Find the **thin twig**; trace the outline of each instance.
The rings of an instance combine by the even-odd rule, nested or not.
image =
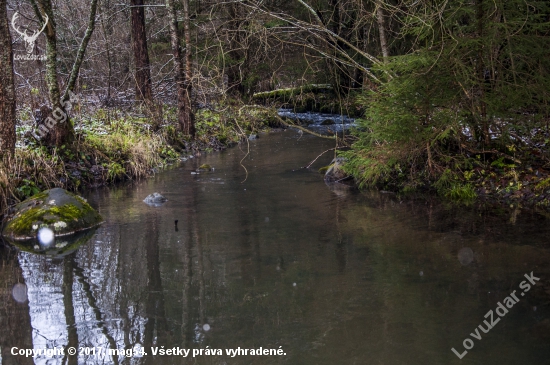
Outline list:
[[[311,167],[312,164],[316,162],[316,160],[320,158],[321,156],[330,151],[332,151],[343,147],[335,147],[330,149],[329,149],[323,152],[319,155],[305,167],[302,167],[306,169],[307,169]]]

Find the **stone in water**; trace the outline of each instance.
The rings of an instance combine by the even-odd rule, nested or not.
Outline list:
[[[152,194],[151,194],[144,199],[143,201],[147,204],[153,206],[160,206],[168,200],[163,196],[160,194],[156,192]]]

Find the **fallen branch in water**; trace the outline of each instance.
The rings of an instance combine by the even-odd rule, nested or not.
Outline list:
[[[316,162],[316,160],[320,158],[321,156],[330,151],[333,151],[337,149],[344,148],[342,147],[335,147],[330,149],[329,149],[323,152],[319,155],[305,167],[302,167],[306,169],[307,169],[311,167],[312,164]]]
[[[295,124],[286,122],[284,119],[279,116],[275,116],[275,118],[279,120],[282,124],[289,127],[296,128],[304,132],[308,133],[317,137],[334,140],[334,139],[338,140],[338,138],[336,134],[333,136],[326,136],[315,132],[308,129]]]

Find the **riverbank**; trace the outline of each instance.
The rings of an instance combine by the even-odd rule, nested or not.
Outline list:
[[[547,152],[544,148],[536,148],[518,143],[508,145],[501,149],[496,148],[477,150],[464,143],[460,144],[461,148],[450,148],[451,142],[426,144],[424,148],[404,144],[400,146],[375,145],[363,146],[359,140],[350,151],[342,153],[349,160],[342,168],[354,178],[357,185],[362,188],[368,187],[392,192],[402,196],[422,194],[437,195],[445,200],[460,204],[471,205],[475,203],[516,208],[531,208],[550,212],[550,164],[546,156]],[[547,134],[541,133],[540,139],[543,144]]]
[[[15,157],[9,167],[0,166],[0,211],[3,215],[8,207],[41,191],[55,187],[60,187],[71,191],[112,184],[120,181],[145,178],[178,161],[184,161],[206,152],[221,150],[244,141],[249,137],[276,125],[277,109],[236,104],[200,109],[195,114],[197,135],[193,141],[178,131],[175,108],[164,107],[161,119],[154,123],[146,110],[106,108],[82,110],[72,120],[75,126],[76,136],[74,145],[49,148],[40,144],[31,134],[33,123],[29,110],[23,109],[19,112],[18,139]]]

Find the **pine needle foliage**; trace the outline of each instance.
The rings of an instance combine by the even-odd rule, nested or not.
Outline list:
[[[372,186],[402,188],[406,186],[433,186],[446,171],[457,171],[472,167],[471,151],[487,150],[500,151],[493,156],[502,158],[514,144],[524,147],[547,134],[550,110],[550,1],[525,1],[453,0],[455,1],[406,2],[407,10],[401,18],[401,33],[410,42],[410,52],[391,57],[383,64],[372,69],[378,76],[391,75],[378,88],[360,95],[360,102],[366,106],[366,112],[357,133],[358,140],[350,151],[343,153],[348,159],[347,170],[356,177],[361,186]]]

